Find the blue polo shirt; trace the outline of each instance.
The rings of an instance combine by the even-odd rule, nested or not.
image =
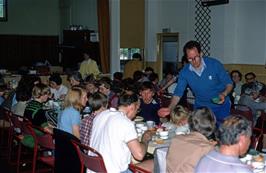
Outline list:
[[[187,85],[189,85],[193,92],[195,96],[195,103],[194,108],[205,107],[209,107],[215,114],[218,121],[222,121],[225,117],[229,115],[230,111],[230,101],[229,97],[226,97],[225,102],[220,105],[212,103],[211,99],[219,96],[219,94],[223,92],[228,84],[233,84],[230,77],[225,70],[222,64],[217,60],[213,58],[207,57],[202,57],[205,64],[204,68],[201,75],[196,74],[190,66],[190,64],[188,64],[181,70],[176,88],[174,94],[176,96],[182,97],[184,91]]]

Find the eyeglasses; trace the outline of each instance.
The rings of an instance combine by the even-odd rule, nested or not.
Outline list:
[[[255,78],[251,77],[250,78],[246,78],[246,80],[253,80]]]
[[[192,58],[188,58],[189,63],[190,62],[199,60],[201,58],[198,56],[196,56]]]

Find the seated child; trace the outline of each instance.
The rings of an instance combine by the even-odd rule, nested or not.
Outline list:
[[[170,122],[163,123],[162,126],[167,128],[168,130],[173,131],[178,135],[179,134],[186,134],[190,132],[188,124],[188,111],[184,109],[185,108],[180,105],[178,105],[171,111],[170,116]]]
[[[160,105],[156,99],[154,99],[155,93],[155,89],[153,83],[146,81],[147,82],[143,82],[139,90],[140,96],[141,96],[140,101],[140,110],[139,115],[144,118],[144,121],[153,121],[157,124],[161,123],[160,122],[160,119],[157,112],[160,108]]]

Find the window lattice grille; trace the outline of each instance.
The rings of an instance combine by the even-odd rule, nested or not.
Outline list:
[[[195,8],[195,37],[198,42],[200,42],[203,54],[209,56],[210,54],[210,45],[211,33],[210,35],[211,29],[210,30],[211,25],[211,15],[210,17],[211,9],[210,11],[209,7],[203,7],[201,4],[201,0],[195,0],[196,3]]]

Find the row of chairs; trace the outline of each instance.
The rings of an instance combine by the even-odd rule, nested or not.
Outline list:
[[[11,112],[5,109],[4,114],[5,119],[9,122],[8,138],[8,163],[11,165],[16,165],[16,171],[17,173],[21,172],[21,166],[27,164],[31,165],[31,172],[34,173],[36,172],[36,167],[37,161],[41,162],[48,166],[48,167],[40,169],[39,171],[52,171],[54,164],[54,160],[53,156],[46,155],[45,157],[42,153],[48,150],[54,150],[53,138],[51,134],[47,133],[42,129],[33,126],[30,121],[23,117],[18,115],[15,115]],[[32,147],[27,147],[22,143],[27,137],[33,143]],[[37,130],[44,135],[36,135],[36,130]],[[13,159],[14,154],[15,156],[15,163]]]
[[[233,104],[231,108],[231,114],[237,114],[243,116],[248,119],[251,123],[253,128],[252,130],[251,143],[251,148],[256,149],[254,150],[262,151],[263,145],[263,139],[264,135],[266,132],[266,130],[264,130],[265,118],[266,115],[263,109],[259,112],[261,113],[259,118],[258,118],[256,122],[253,120],[256,120],[253,115],[253,113],[250,107],[246,105],[237,104]]]
[[[107,172],[102,156],[97,151],[90,147],[81,144],[79,140],[72,135],[68,133],[58,129],[54,129],[53,134],[49,134],[42,129],[33,125],[25,118],[14,114],[10,111],[4,109],[3,117],[5,121],[9,123],[8,135],[7,140],[8,152],[7,156],[9,165],[16,165],[16,171],[17,173],[21,172],[22,164],[27,164],[31,165],[30,172],[34,173],[37,172],[53,172],[57,173],[64,172],[75,172],[85,173],[85,167],[95,172]],[[28,135],[32,137],[34,143],[33,148],[25,147],[22,143],[23,138]],[[129,167],[134,173],[149,173],[149,172],[140,168],[133,164],[130,164]],[[46,151],[52,151],[53,155],[42,155]],[[39,167],[38,163],[44,163],[45,166]],[[36,130],[42,133],[42,135],[37,135]],[[90,156],[86,153],[92,153],[92,156]],[[14,153],[15,155],[15,162],[14,159]]]

